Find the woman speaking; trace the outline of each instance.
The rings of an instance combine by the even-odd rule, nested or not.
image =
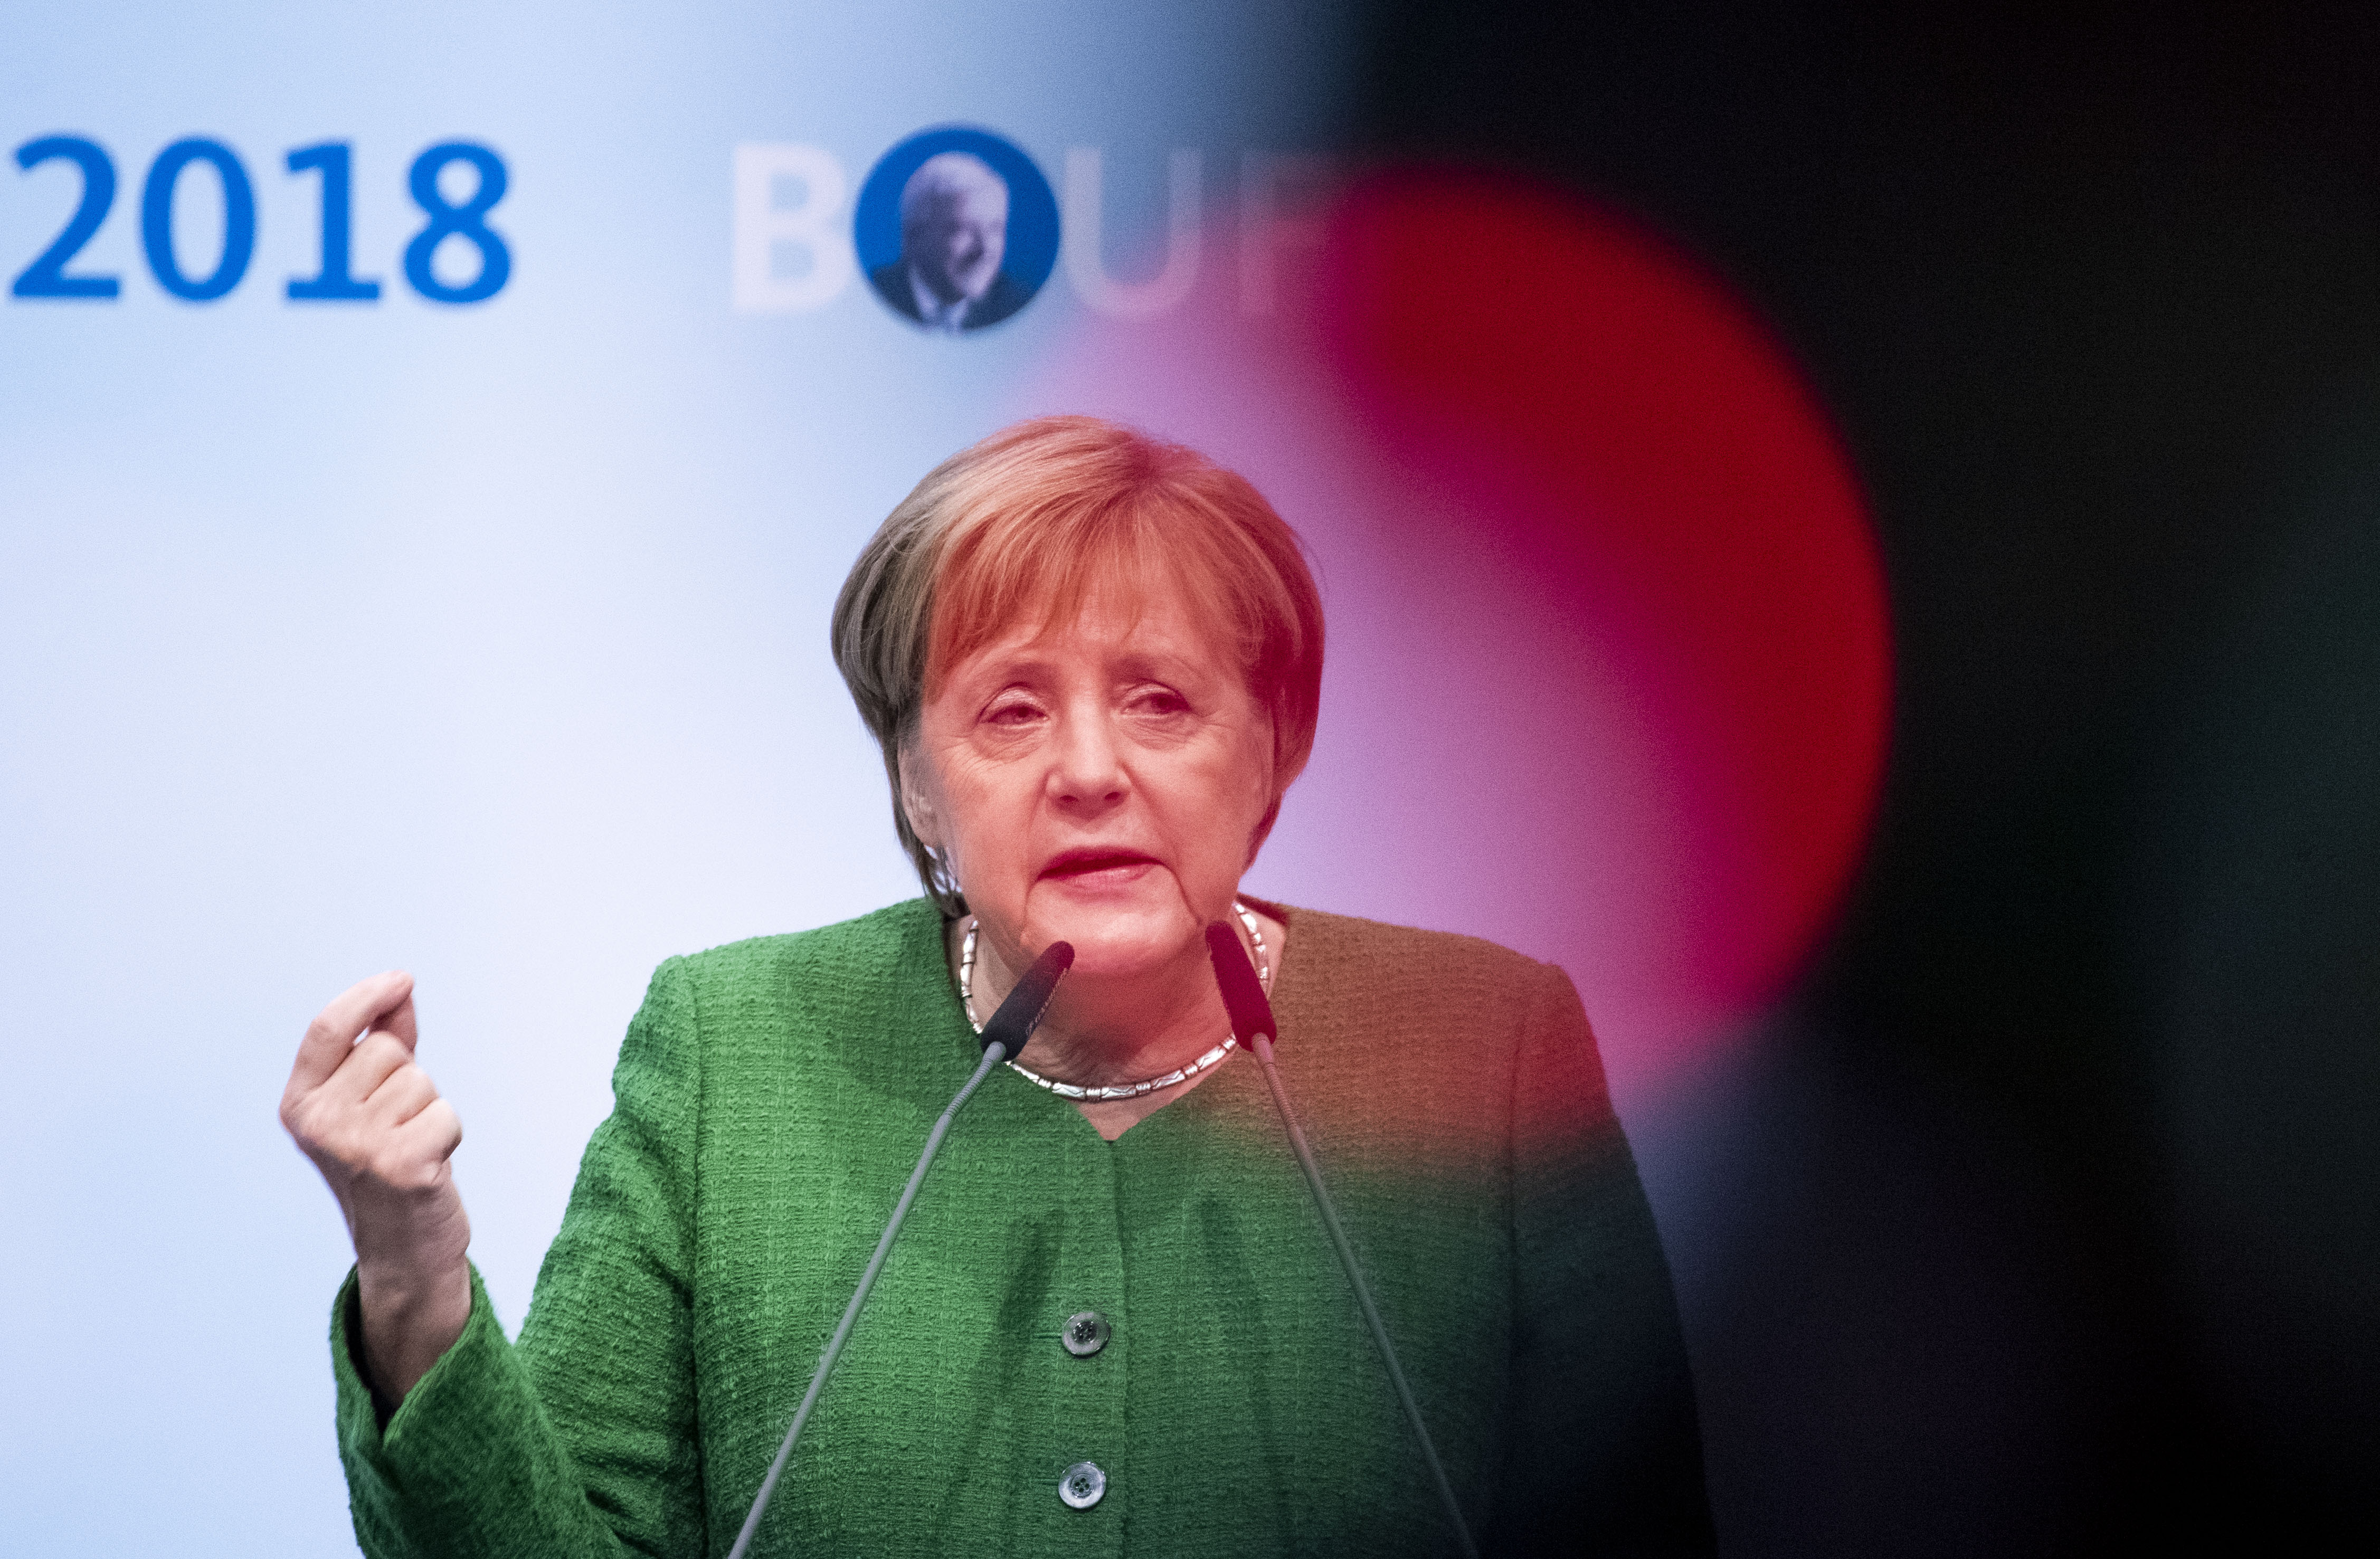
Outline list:
[[[1693,1401],[1666,1266],[1576,995],[1562,972],[1482,942],[1269,904],[1238,891],[1313,743],[1322,670],[1321,605],[1293,535],[1246,481],[1190,452],[1089,417],[1019,424],[943,462],[896,508],[859,557],[834,609],[833,655],[884,757],[896,828],[926,895],[822,930],[746,941],[662,963],[620,1050],[613,1112],[596,1131],[516,1342],[507,1342],[466,1254],[469,1227],[447,1164],[461,1128],[416,1060],[410,979],[382,974],[334,999],[300,1043],[281,1116],[342,1204],[358,1258],[332,1316],[338,1432],[359,1542],[371,1556],[726,1553],[935,1118],[978,1061],[976,1030],[1045,949],[1069,942],[1075,959],[1025,1051],[986,1081],[951,1130],[763,1517],[751,1552],[784,1555],[1454,1553],[1459,1538],[1258,1068],[1235,1042],[1204,933],[1227,923],[1271,998],[1285,1082],[1463,1520],[1488,1553],[1698,1553],[1710,1548]]]

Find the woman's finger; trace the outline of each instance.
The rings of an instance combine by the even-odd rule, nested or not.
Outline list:
[[[448,1101],[441,1097],[433,1100],[395,1131],[408,1159],[434,1168],[446,1161],[463,1140],[463,1131],[458,1117]]]
[[[384,1017],[404,1026],[398,1036],[409,1052],[415,1040],[411,975],[401,971],[393,971],[360,981],[332,1000],[307,1027],[298,1051],[285,1098],[310,1092],[331,1077],[346,1059],[358,1037]]]
[[[373,1094],[395,1073],[412,1064],[412,1052],[394,1036],[376,1030],[353,1045],[337,1071],[314,1091],[314,1110],[341,1113],[360,1112]]]
[[[412,1051],[418,1045],[418,1033],[416,1014],[409,977],[401,1000],[376,1018],[371,1026],[374,1031],[391,1033]]]
[[[366,1098],[363,1106],[371,1117],[391,1128],[405,1124],[440,1096],[433,1082],[421,1068],[409,1062],[391,1072]]]

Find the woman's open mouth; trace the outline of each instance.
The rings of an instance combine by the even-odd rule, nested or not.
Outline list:
[[[1136,852],[1111,851],[1080,851],[1065,852],[1053,860],[1042,870],[1041,877],[1075,886],[1090,887],[1118,886],[1136,880],[1159,864],[1152,858]]]

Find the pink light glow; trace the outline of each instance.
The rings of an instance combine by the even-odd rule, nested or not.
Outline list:
[[[1485,936],[1569,969],[1597,1024],[1618,1092],[1657,1086],[1790,981],[1834,912],[1865,839],[1881,772],[1888,707],[1888,634],[1880,574],[1859,492],[1824,415],[1766,330],[1718,284],[1640,233],[1565,196],[1481,176],[1410,175],[1367,179],[1334,203],[1272,314],[1249,318],[1227,287],[1160,321],[1087,330],[1032,393],[1032,408],[1097,410],[1205,449],[1254,478],[1312,546],[1332,634],[1318,755],[1249,884],[1306,904]]]

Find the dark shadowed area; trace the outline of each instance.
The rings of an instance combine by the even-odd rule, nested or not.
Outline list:
[[[1678,1110],[1696,1145],[1658,1186],[1694,1348],[1719,1533],[1732,1554],[2086,1553],[2168,1539],[2272,1546],[2372,1536],[2380,1498],[2380,21],[2345,9],[1990,10],[1920,19],[1884,8],[1458,6],[1386,1],[1372,9],[1363,90],[1367,152],[1541,175],[1657,230],[1724,276],[1773,323],[1835,417],[1872,503],[1893,609],[1895,719],[1880,826],[1844,924],[1758,1043]]]

